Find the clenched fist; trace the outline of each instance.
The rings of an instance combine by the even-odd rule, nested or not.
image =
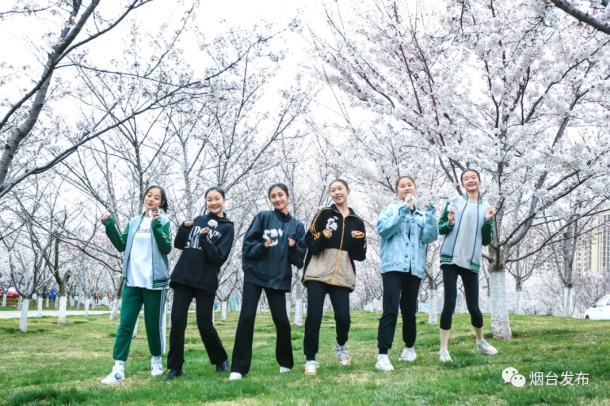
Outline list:
[[[452,226],[456,225],[455,224],[455,212],[449,212],[448,215],[449,224]]]
[[[485,217],[486,221],[490,221],[492,217],[496,214],[494,207],[490,207],[488,211],[487,212]]]

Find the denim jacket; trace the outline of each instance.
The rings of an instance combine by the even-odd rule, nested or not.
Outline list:
[[[412,213],[407,205],[400,203],[394,203],[384,208],[377,221],[377,230],[381,238],[381,273],[394,271],[407,272],[411,271],[413,275],[423,279],[426,262],[426,254],[425,245],[435,241],[439,236],[436,218],[436,210],[432,202],[427,206],[424,214],[417,206]]]

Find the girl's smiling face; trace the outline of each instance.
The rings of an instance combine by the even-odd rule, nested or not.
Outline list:
[[[467,192],[474,192],[478,191],[480,185],[480,181],[479,177],[477,173],[473,171],[466,171],[462,176],[462,184],[465,188]]]
[[[398,182],[396,189],[396,191],[400,199],[404,200],[408,194],[415,194],[417,189],[415,183],[411,179],[407,177],[402,177]]]
[[[206,202],[208,210],[212,213],[220,217],[223,213],[225,200],[219,191],[215,190],[208,191],[206,198]]]
[[[161,190],[159,188],[153,187],[146,193],[144,200],[144,204],[147,210],[158,210],[159,207],[163,205],[162,194]]]
[[[278,210],[283,212],[287,210],[288,199],[288,195],[283,189],[279,187],[274,187],[269,193],[269,198],[274,208]]]
[[[331,184],[330,188],[330,192],[332,200],[338,205],[346,203],[347,197],[350,193],[350,190],[346,188],[344,184],[340,181],[336,181]]]

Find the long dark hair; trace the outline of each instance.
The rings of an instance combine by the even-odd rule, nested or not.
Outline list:
[[[224,189],[221,188],[216,186],[212,186],[206,190],[204,194],[204,198],[208,199],[207,198],[208,193],[212,191],[216,191],[221,195],[223,199],[226,199]]]
[[[161,192],[162,203],[160,207],[166,214],[168,211],[168,205],[167,198],[165,190],[161,187],[157,185],[152,185],[147,188],[147,189],[144,194],[145,197],[151,189],[156,188],[160,190]]]
[[[468,172],[472,172],[476,173],[476,174],[478,178],[479,182],[481,182],[481,177],[478,171],[474,169],[467,168],[467,169],[462,172],[460,176],[461,183],[463,184],[463,178],[464,174]]]
[[[268,190],[268,197],[270,197],[270,194],[273,189],[277,187],[278,187],[283,190],[286,194],[286,195],[290,197],[290,195],[288,187],[283,183],[275,183],[271,185]]]
[[[348,185],[347,181],[343,180],[344,179],[337,178],[331,182],[329,186],[329,191],[330,189],[334,183],[339,182],[343,184],[347,190],[351,190],[350,189]]]
[[[406,176],[406,175],[398,178],[395,184],[395,189],[397,190],[401,180],[405,179],[409,179],[415,186],[417,186],[415,180],[410,176]]]

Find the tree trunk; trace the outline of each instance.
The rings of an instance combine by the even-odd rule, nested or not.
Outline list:
[[[228,302],[225,300],[224,299],[221,303],[221,321],[225,322],[227,319],[227,314]]]
[[[2,300],[2,307],[6,307],[7,293],[8,292],[4,292]]]
[[[506,274],[504,271],[498,272],[490,268],[489,276],[491,307],[491,323],[493,338],[512,339],[512,332],[510,327],[509,314],[507,299],[506,278]]]
[[[118,311],[118,301],[116,297],[112,299],[111,306],[111,312],[109,318],[110,321],[116,320],[117,315]]]
[[[173,305],[173,294],[172,297],[171,301],[169,301],[168,308],[169,313],[168,328],[171,329],[172,327],[172,323],[171,316]]]
[[[303,302],[302,297],[296,299],[295,308],[295,312],[293,324],[295,326],[300,327],[302,326],[303,310]]]
[[[516,292],[515,309],[514,313],[518,315],[521,314],[521,310],[522,292],[522,286],[521,288],[518,284]]]
[[[212,307],[212,323],[214,327],[215,325],[215,314],[214,307]]]
[[[457,310],[456,313],[461,314],[465,313],[465,297],[464,293],[460,291],[459,293],[458,291],[457,303],[457,307],[456,305]]]
[[[136,323],[133,331],[132,338],[136,338],[137,336],[137,334],[139,322],[140,317],[138,313],[138,318],[136,319]]]
[[[19,327],[19,331],[23,333],[27,333],[27,319],[30,301],[30,299],[23,299],[21,305],[21,315]]]
[[[162,345],[162,349],[161,350],[162,354],[165,354],[167,350],[166,340],[167,334],[167,310],[168,306],[167,301],[165,301],[164,306],[162,310],[162,322],[161,320],[162,325],[160,327],[163,335],[161,341]]]
[[[563,307],[563,316],[566,317],[572,317],[573,313],[573,287],[571,286],[564,286],[563,291],[563,301],[562,299]]]
[[[38,295],[37,298],[37,309],[38,307],[37,317],[42,317],[43,304],[43,300],[42,296]]]
[[[19,296],[18,301],[17,310],[22,310],[23,299],[22,296]],[[28,304],[29,306],[29,302],[28,300]]]
[[[90,299],[88,296],[86,299],[85,297],[84,310],[84,315],[87,316],[89,315],[89,309]]]
[[[438,321],[438,292],[436,288],[430,288],[429,305],[429,309],[428,324],[436,325]]]
[[[74,308],[75,304],[75,299],[73,295],[71,296],[70,297],[70,307],[73,308]]]
[[[59,299],[59,311],[57,324],[65,324],[66,322],[66,317],[67,297],[65,296],[60,296]],[[57,301],[57,296],[56,298],[56,303]]]
[[[286,311],[289,318],[292,308],[291,300],[288,298],[286,300],[285,306],[286,304]]]
[[[44,307],[49,308],[49,297],[47,294],[46,299],[46,306]]]

